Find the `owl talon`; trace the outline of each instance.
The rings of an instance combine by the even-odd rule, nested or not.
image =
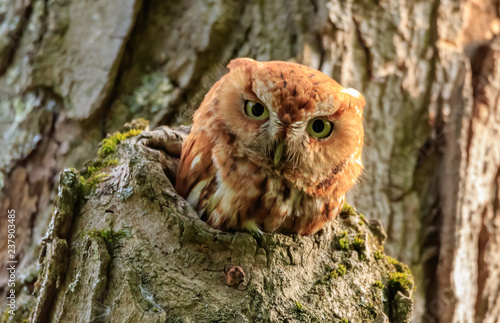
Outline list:
[[[263,235],[263,231],[261,229],[255,222],[251,221],[247,223],[246,222],[245,228],[246,226],[247,231],[255,237],[253,238],[260,239],[261,239]]]
[[[249,231],[249,232],[257,242],[261,241],[261,240],[263,237],[263,232],[261,231]]]
[[[149,131],[144,131],[136,137],[136,144],[146,146],[155,149],[161,149],[165,151],[169,156],[179,157],[181,152],[182,146],[186,138],[190,131],[190,127],[181,127],[174,129],[166,126],[162,126]]]

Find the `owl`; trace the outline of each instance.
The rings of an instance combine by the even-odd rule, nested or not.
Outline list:
[[[345,194],[356,182],[363,169],[361,158],[364,134],[362,119],[365,100],[361,94],[353,89],[343,87],[323,73],[299,64],[279,61],[260,62],[247,58],[239,58],[231,61],[228,66],[229,72],[213,85],[194,115],[192,130],[183,145],[176,180],[176,189],[210,226],[224,231],[279,232],[289,234],[310,235],[315,233],[338,214],[345,200]]]

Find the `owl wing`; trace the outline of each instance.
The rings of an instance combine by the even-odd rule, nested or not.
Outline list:
[[[213,164],[212,157],[212,150],[214,145],[209,136],[203,130],[189,135],[183,145],[176,181],[176,191],[183,197],[201,214],[204,210],[206,206],[207,200],[213,193],[215,189],[215,179],[216,169]]]

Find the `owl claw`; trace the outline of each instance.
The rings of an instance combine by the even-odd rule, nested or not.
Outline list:
[[[251,221],[247,223],[246,224],[245,226],[249,233],[253,235],[255,239],[261,239],[263,235],[263,231],[261,229],[255,222]]]
[[[151,148],[158,149],[163,149],[169,156],[179,157],[182,149],[182,145],[190,131],[190,127],[181,127],[174,129],[166,126],[162,126],[149,131],[144,131],[136,137],[136,144],[143,145]]]
[[[249,233],[255,238],[253,239],[260,240],[261,240],[263,236],[263,232],[260,230],[258,231],[249,231]]]

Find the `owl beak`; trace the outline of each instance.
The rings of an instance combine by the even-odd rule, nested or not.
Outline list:
[[[284,143],[280,141],[281,142],[276,142],[275,146],[274,155],[274,165],[276,166],[280,161],[283,154],[284,147]]]

